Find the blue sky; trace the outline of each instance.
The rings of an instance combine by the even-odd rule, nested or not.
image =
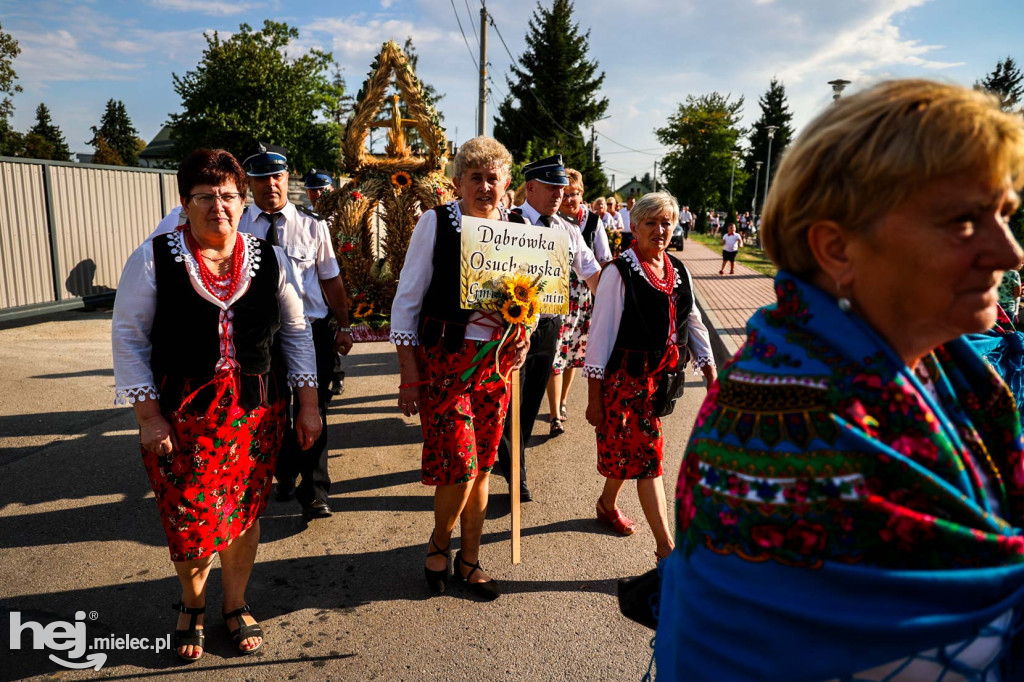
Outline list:
[[[893,76],[927,76],[970,85],[1008,54],[1024,64],[1020,35],[1024,22],[1024,4],[1001,0],[689,0],[576,0],[576,16],[582,28],[590,30],[591,54],[608,76],[600,95],[610,98],[609,119],[598,123],[598,144],[609,174],[615,174],[617,184],[651,169],[661,150],[653,132],[686,96],[715,90],[746,98],[745,121],[750,124],[758,115],[756,101],[774,74],[785,83],[797,127],[809,121],[832,97],[826,81],[841,77],[852,81],[851,90]],[[242,21],[258,28],[266,18],[285,21],[301,30],[295,53],[315,47],[332,51],[352,90],[357,90],[382,42],[412,36],[420,56],[419,76],[447,95],[441,104],[449,136],[461,142],[475,133],[477,86],[476,69],[456,22],[456,10],[474,53],[480,0],[381,0],[318,2],[275,0],[136,0],[132,1],[0,0],[0,24],[19,41],[23,51],[14,64],[24,91],[15,97],[15,128],[30,128],[38,102],[46,102],[73,151],[91,151],[87,144],[109,98],[122,99],[142,138],[151,139],[179,104],[171,76],[196,67],[205,46],[204,30],[231,34]],[[508,0],[487,5],[512,54],[521,55],[528,20],[536,1]],[[510,57],[491,28],[489,62],[496,86],[492,102],[501,101]]]

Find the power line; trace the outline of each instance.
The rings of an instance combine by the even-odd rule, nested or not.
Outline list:
[[[456,18],[459,29],[461,33],[474,66],[478,68],[477,61],[474,56],[465,33],[464,32],[458,13],[453,0],[451,0],[451,5]]]
[[[600,131],[596,131],[598,135],[600,135],[611,142],[631,152],[639,153],[654,156],[663,156],[663,153],[656,153],[640,150],[630,147],[615,140],[606,135]]]
[[[467,10],[467,15],[470,17],[468,22],[474,34],[476,44],[479,48],[479,37],[476,31],[472,12],[469,7],[468,0],[464,0],[465,5]]]

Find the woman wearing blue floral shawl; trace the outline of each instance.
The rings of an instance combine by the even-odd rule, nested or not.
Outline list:
[[[782,160],[766,203],[762,241],[780,270],[776,280],[777,303],[760,310],[748,323],[748,339],[709,392],[689,442],[677,487],[677,549],[664,564],[655,660],[660,677],[689,680],[1024,680],[1024,637],[1014,642],[1024,610],[1024,443],[1015,404],[1005,385],[961,336],[993,327],[1001,272],[1017,266],[1023,254],[1007,228],[1024,178],[1024,119],[1001,112],[994,98],[962,87],[919,80],[890,81],[839,101],[812,122]]]

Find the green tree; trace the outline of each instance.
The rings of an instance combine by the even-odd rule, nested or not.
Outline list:
[[[111,157],[105,149],[102,155],[110,160],[102,162],[114,165],[137,166],[139,150],[139,142],[138,133],[127,114],[125,106],[120,100],[109,99],[99,127],[92,125],[93,138],[87,143],[94,146],[96,154],[100,154],[100,139],[116,154],[116,159]]]
[[[106,140],[102,135],[95,135],[91,143],[94,147],[94,154],[91,163],[97,164],[119,166],[125,166],[124,162],[118,153]]]
[[[21,86],[16,84],[17,76],[13,66],[13,61],[21,52],[18,42],[8,33],[2,30],[2,24],[0,24],[0,96],[0,155],[15,156],[23,146],[22,136],[11,128],[9,119],[14,110],[12,98],[14,94],[22,91]]]
[[[708,209],[727,207],[731,175],[734,166],[732,154],[743,131],[739,124],[744,99],[732,101],[730,96],[713,92],[698,97],[690,95],[669,118],[666,126],[655,131],[660,142],[672,148],[660,164],[670,192],[676,196],[681,204],[690,205],[697,217],[697,229],[704,231]],[[735,187],[742,187],[747,178],[743,168],[737,164],[735,171]]]
[[[260,141],[281,145],[289,149],[289,161],[293,169],[304,171],[312,167],[334,171],[338,166],[340,126],[332,119],[343,91],[331,81],[329,74],[334,62],[331,54],[314,49],[300,57],[289,58],[286,48],[300,36],[298,30],[283,23],[266,20],[260,31],[255,31],[247,24],[241,24],[239,32],[223,41],[217,32],[206,36],[207,46],[197,67],[183,76],[173,75],[175,90],[182,99],[182,113],[170,115],[168,124],[174,129],[175,142],[174,153],[179,160],[197,147],[210,146],[225,148],[239,156],[244,155]]]
[[[1007,56],[1004,60],[998,61],[994,70],[983,79],[975,83],[975,88],[987,91],[999,98],[1003,111],[1019,111],[1019,106],[1024,98],[1024,75],[1011,57]]]
[[[63,134],[53,122],[48,108],[44,103],[40,103],[36,110],[36,122],[26,137],[24,157],[33,158],[48,159],[62,161],[71,161],[71,153]],[[33,138],[30,142],[29,138]]]
[[[770,183],[765,177],[769,170],[774,175],[779,166],[782,155],[793,139],[794,133],[791,123],[793,115],[789,109],[785,88],[777,78],[773,78],[768,89],[759,99],[761,115],[753,125],[748,137],[747,150],[743,158],[743,169],[747,176],[747,180],[738,191],[739,197],[736,202],[737,211],[754,210],[759,211],[764,202],[765,192]],[[768,164],[768,126],[778,127],[771,142],[771,162]],[[757,206],[753,208],[755,185],[758,193]],[[763,162],[759,178],[756,163]]]
[[[607,185],[599,154],[594,153],[595,160],[591,162],[591,148],[584,138],[584,130],[603,116],[609,101],[596,96],[605,78],[604,72],[598,72],[598,63],[588,59],[590,31],[581,32],[579,24],[573,21],[573,3],[569,0],[553,0],[552,8],[546,9],[538,3],[526,34],[527,49],[510,68],[511,74],[507,79],[509,93],[499,106],[494,126],[494,137],[503,143],[517,159],[523,159],[529,143],[533,149],[552,149],[562,154],[567,165],[580,171],[583,176],[587,198],[602,193]]]

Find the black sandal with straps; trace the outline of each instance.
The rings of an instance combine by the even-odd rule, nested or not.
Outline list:
[[[262,628],[258,623],[250,624],[245,624],[241,617],[244,614],[251,614],[251,610],[248,604],[247,604],[235,610],[222,615],[226,621],[232,618],[237,618],[239,627],[233,630],[229,629],[229,633],[236,646],[239,653],[243,655],[249,655],[254,653],[261,649],[264,643],[264,634]],[[241,643],[247,638],[259,637],[261,641],[256,647],[249,649],[245,649],[241,647]]]
[[[447,586],[449,571],[448,563],[446,563],[444,570],[437,571],[424,567],[426,580],[429,588],[436,594],[443,594]],[[437,549],[434,551],[428,552],[426,556],[428,558],[434,556],[444,556],[446,560],[450,560],[450,542],[446,548],[442,549],[438,546],[434,538],[434,531],[431,531],[430,541],[429,546]]]
[[[467,588],[478,597],[487,601],[492,601],[498,598],[501,594],[497,581],[493,578],[485,582],[480,582],[474,583],[469,580],[475,572],[483,570],[479,561],[475,563],[466,562],[461,555],[461,549],[456,553],[455,562],[455,577],[459,580],[465,582]],[[464,565],[473,569],[467,575],[463,577],[460,565]]]
[[[196,662],[205,654],[205,635],[204,630],[197,627],[198,616],[205,614],[206,607],[185,607],[183,600],[171,607],[182,614],[190,616],[188,629],[175,629],[173,637],[173,647],[181,660],[188,662]],[[190,657],[180,652],[179,650],[190,645],[201,648],[199,655]]]

